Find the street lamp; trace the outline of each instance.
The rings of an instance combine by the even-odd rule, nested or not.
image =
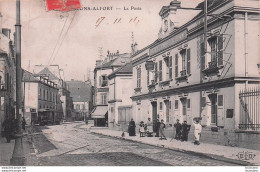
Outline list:
[[[25,158],[23,148],[23,144],[22,139],[23,135],[22,126],[22,119],[21,112],[22,114],[21,105],[21,96],[22,98],[21,91],[22,72],[21,69],[21,33],[20,14],[20,0],[16,0],[16,18],[15,31],[16,35],[15,40],[16,62],[16,115],[17,121],[16,126],[17,124],[17,130],[15,136],[15,144],[12,157],[10,161],[11,165],[18,165],[20,166],[25,165]]]

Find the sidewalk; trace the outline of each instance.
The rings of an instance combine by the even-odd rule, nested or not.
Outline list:
[[[238,147],[234,147],[218,145],[210,144],[206,143],[202,143],[198,146],[193,144],[192,141],[184,142],[178,141],[174,139],[170,142],[171,138],[169,138],[166,140],[161,140],[160,141],[158,137],[139,137],[139,136],[137,132],[137,136],[131,137],[126,132],[124,138],[121,137],[122,131],[118,131],[106,129],[96,129],[90,128],[90,132],[97,134],[109,136],[127,140],[132,141],[138,142],[168,149],[184,152],[200,156],[206,156],[210,158],[211,158],[228,162],[236,163],[243,166],[250,165],[260,165],[260,161],[259,157],[260,155],[260,151],[256,150],[247,149]],[[250,153],[256,155],[253,160],[252,158],[248,160],[242,160],[238,158],[238,154],[244,154],[246,153]],[[89,129],[89,127],[83,127],[83,126],[80,128],[84,128]]]
[[[7,143],[5,138],[4,137],[0,137],[0,166],[10,166],[10,160],[12,157],[15,141],[16,140],[11,140],[11,142],[9,143]],[[24,137],[23,138],[23,142],[24,154],[26,159],[26,163],[25,166],[34,166],[38,165],[37,158],[32,145],[30,142],[30,137],[26,136]]]

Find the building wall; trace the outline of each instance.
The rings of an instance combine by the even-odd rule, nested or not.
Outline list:
[[[120,113],[125,113],[129,115],[125,118],[127,119],[131,119],[132,117],[132,101],[130,98],[132,94],[130,90],[132,89],[132,76],[117,76],[109,80],[109,95],[108,112],[108,123],[110,128],[116,129],[120,129],[125,128],[129,121],[127,120],[124,125],[123,123],[119,124],[119,108],[120,108],[122,112]]]
[[[148,47],[147,49],[133,57],[133,96],[132,94],[134,119],[138,124],[141,121],[146,121],[148,117],[152,117],[152,109],[151,102],[157,102],[157,114],[160,119],[165,119],[167,126],[167,136],[172,137],[175,131],[172,126],[178,118],[182,123],[185,119],[190,126],[194,117],[202,117],[201,123],[203,126],[202,141],[218,144],[227,145],[233,145],[256,149],[260,147],[259,144],[251,144],[256,140],[260,138],[257,134],[248,132],[244,133],[238,132],[240,120],[240,105],[239,92],[247,88],[256,88],[259,84],[259,69],[256,67],[259,62],[259,38],[258,33],[259,17],[251,13],[246,23],[242,12],[238,12],[231,18],[219,21],[214,21],[214,19],[209,17],[208,24],[208,31],[212,36],[208,36],[207,48],[207,52],[211,51],[210,43],[209,39],[214,39],[214,35],[217,35],[216,40],[223,35],[223,65],[219,66],[218,72],[210,72],[209,70],[211,59],[211,54],[206,52],[205,65],[205,70],[201,70],[201,50],[200,46],[203,41],[203,17],[191,22],[186,26],[187,30],[187,38],[185,35],[185,30],[178,32],[183,34],[168,37],[158,41]],[[159,71],[159,61],[162,61],[162,81],[159,81],[159,73],[157,73],[158,80],[155,85],[151,82],[147,83],[147,71],[144,66],[147,60],[157,63],[157,71]],[[182,65],[181,53],[182,49],[190,50],[190,65],[191,73],[183,78],[179,78]],[[172,58],[172,78],[167,78],[166,69],[167,69],[165,57]],[[234,6],[234,1],[212,12],[218,14],[224,13]],[[213,110],[212,104],[214,95],[216,95],[216,105],[217,117],[215,123],[211,114]],[[182,107],[184,104],[182,100],[190,99],[190,105],[185,116]],[[137,72],[141,67],[141,86],[137,90]],[[166,119],[166,101],[172,102],[169,111],[169,123]],[[168,45],[164,42],[172,43],[167,40],[173,38],[182,40],[179,43]],[[177,53],[178,55],[178,77],[175,77],[175,59]],[[256,1],[248,1],[248,4],[244,4],[244,7],[251,6],[249,7],[257,6]],[[149,78],[152,81],[155,77],[155,71],[150,71]],[[150,56],[142,59],[144,60],[137,60],[146,52]],[[190,133],[190,139],[193,139],[193,127]],[[175,101],[178,101],[178,108],[175,108]],[[245,55],[247,59],[245,62]],[[203,105],[205,99],[205,105]],[[164,49],[166,47],[170,48]]]

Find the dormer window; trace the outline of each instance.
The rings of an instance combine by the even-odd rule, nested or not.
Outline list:
[[[108,86],[108,79],[107,75],[104,75],[100,76],[100,85],[101,87],[105,87]]]

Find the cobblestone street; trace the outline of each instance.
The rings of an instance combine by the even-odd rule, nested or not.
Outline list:
[[[236,165],[216,160],[189,154],[166,149],[143,144],[109,137],[92,134],[89,131],[78,128],[84,123],[69,123],[71,124],[55,125],[56,126],[41,127],[37,126],[33,137],[35,147],[37,154],[39,165],[50,166],[223,166]],[[39,130],[42,129],[42,132]]]

